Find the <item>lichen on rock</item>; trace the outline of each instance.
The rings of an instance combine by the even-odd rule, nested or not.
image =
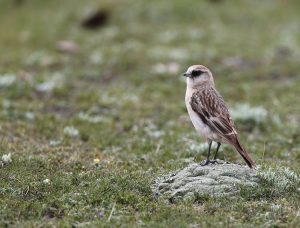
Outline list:
[[[157,196],[167,196],[170,201],[174,202],[182,200],[192,200],[199,195],[220,196],[231,196],[236,195],[239,191],[239,186],[253,187],[259,184],[259,178],[256,171],[247,167],[247,166],[229,163],[219,160],[218,163],[202,166],[196,163],[192,163],[182,169],[157,178],[155,182],[152,186],[153,193]]]

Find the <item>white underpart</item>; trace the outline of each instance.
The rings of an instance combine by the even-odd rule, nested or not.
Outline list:
[[[197,132],[198,133],[204,138],[208,141],[214,141],[221,142],[221,138],[216,134],[205,124],[203,122],[196,112],[194,111],[193,110],[190,104],[191,97],[194,91],[193,89],[188,86],[187,87],[185,101],[188,113],[193,124]]]

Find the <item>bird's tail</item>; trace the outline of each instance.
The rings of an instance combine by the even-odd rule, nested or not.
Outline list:
[[[256,166],[255,162],[254,162],[250,156],[243,147],[239,141],[237,137],[236,138],[235,143],[233,143],[233,145],[237,151],[243,158],[247,164],[250,168],[255,168]]]

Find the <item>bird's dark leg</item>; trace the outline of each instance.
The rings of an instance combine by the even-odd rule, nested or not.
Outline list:
[[[200,164],[203,166],[205,166],[209,164],[210,163],[209,156],[210,158],[211,149],[212,141],[208,143],[209,147],[208,149],[208,153],[206,161],[203,161],[205,162]]]
[[[217,155],[220,147],[221,145],[220,141],[219,143],[218,141],[216,150],[213,160],[216,160],[217,159]]]

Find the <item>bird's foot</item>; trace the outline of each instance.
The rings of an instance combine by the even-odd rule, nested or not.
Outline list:
[[[202,166],[205,166],[210,164],[213,162],[210,160],[205,160],[199,164]]]
[[[205,166],[211,164],[221,164],[223,163],[219,163],[218,160],[205,160],[199,164],[202,166]]]
[[[211,161],[210,160],[211,164],[222,164],[224,163],[220,162],[216,159],[215,159]]]

